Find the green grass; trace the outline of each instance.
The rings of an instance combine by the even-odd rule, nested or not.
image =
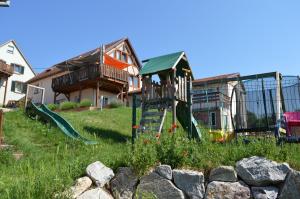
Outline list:
[[[14,161],[9,151],[0,151],[1,155],[0,168],[1,173],[0,178],[0,198],[50,198],[56,193],[63,190],[72,184],[75,178],[79,177],[84,174],[86,166],[94,161],[99,160],[108,166],[114,169],[122,165],[121,159],[126,152],[127,147],[126,142],[130,137],[131,110],[127,108],[110,109],[105,109],[102,111],[91,111],[60,113],[71,122],[74,127],[84,136],[91,139],[97,140],[100,144],[92,146],[90,145],[85,145],[80,142],[74,142],[63,135],[58,129],[47,126],[39,122],[28,118],[21,111],[6,113],[5,118],[4,130],[6,142],[15,146],[14,151],[23,151],[24,157],[18,161]]]
[[[140,136],[133,148],[130,143],[131,135],[131,108],[121,107],[113,109],[105,109],[101,111],[61,112],[59,113],[71,123],[84,137],[100,142],[96,145],[85,145],[80,142],[73,141],[66,137],[57,129],[28,118],[21,111],[6,113],[4,128],[6,143],[14,145],[14,149],[0,151],[0,198],[51,198],[56,194],[71,186],[75,179],[83,175],[87,165],[97,160],[114,169],[120,166],[132,166],[138,174],[143,174],[158,163],[170,164],[173,168],[190,168],[203,171],[207,174],[211,168],[220,165],[234,165],[237,160],[254,155],[265,156],[271,159],[282,162],[286,161],[295,169],[300,169],[300,145],[294,144],[287,144],[282,147],[276,147],[274,139],[258,140],[247,145],[243,144],[217,144],[208,142],[206,138],[200,143],[187,139],[180,128],[176,134],[164,133],[159,140],[149,135]],[[15,161],[12,156],[12,151],[21,151],[25,154],[21,160]],[[168,123],[172,119],[167,119]]]

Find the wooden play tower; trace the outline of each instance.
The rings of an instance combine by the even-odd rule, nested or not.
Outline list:
[[[133,96],[133,116],[132,125],[133,141],[140,133],[150,133],[161,134],[163,131],[164,123],[166,122],[167,112],[170,111],[172,115],[172,124],[167,124],[174,133],[177,127],[177,119],[181,124],[181,125],[188,134],[188,138],[193,138],[200,139],[201,135],[200,131],[197,127],[197,123],[192,114],[192,106],[191,91],[193,76],[186,56],[184,52],[178,52],[149,59],[143,61],[144,65],[140,72],[142,79],[142,85],[141,104],[142,112],[139,124],[137,126],[137,117],[136,113],[137,105],[136,95]]]

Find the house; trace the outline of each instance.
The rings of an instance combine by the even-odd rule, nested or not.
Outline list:
[[[9,7],[10,5],[10,0],[0,0],[0,7]]]
[[[35,73],[23,54],[17,45],[15,41],[11,40],[1,45],[0,46],[0,104],[5,105],[11,101],[17,101],[25,96],[25,82],[34,77]]]
[[[226,74],[207,78],[197,79],[193,81],[193,113],[196,119],[207,125],[210,129],[221,129],[227,131],[233,131],[232,118],[234,118],[236,113],[235,111],[237,104],[236,105],[235,95],[233,95],[234,89],[238,82],[238,78],[240,77],[240,73],[233,73],[231,74]],[[237,105],[240,106],[244,106],[241,104]],[[240,90],[241,88],[237,88]]]
[[[94,106],[106,105],[112,101],[119,100],[129,105],[130,103],[130,93],[139,91],[141,87],[141,81],[139,76],[139,72],[141,65],[132,45],[128,38],[124,38],[101,46],[97,48],[85,53],[57,64],[47,69],[28,81],[29,84],[45,88],[44,99],[44,104],[57,103],[64,101],[68,101],[79,102],[84,99],[90,100]]]

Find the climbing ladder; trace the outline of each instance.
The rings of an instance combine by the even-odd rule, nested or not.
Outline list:
[[[138,134],[143,133],[155,133],[159,134],[162,132],[163,126],[165,119],[167,111],[167,106],[162,104],[156,105],[158,104],[154,105],[148,104],[149,105],[144,105],[142,112],[142,117],[140,123],[139,129],[138,130]]]

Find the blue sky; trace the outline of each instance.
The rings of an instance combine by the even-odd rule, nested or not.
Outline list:
[[[155,56],[182,50],[186,52],[196,78],[234,72],[239,72],[244,75],[278,70],[284,74],[295,75],[300,75],[300,1],[264,0],[191,0],[187,1],[179,0],[153,0],[149,1],[133,0],[124,1],[118,0],[110,1],[88,0],[83,1],[59,0],[44,1],[38,0],[25,1],[21,0],[11,0],[11,8],[0,8],[0,44],[10,39],[15,40],[33,67],[39,72],[45,68],[111,41],[124,37],[129,37],[138,55],[141,60]]]

